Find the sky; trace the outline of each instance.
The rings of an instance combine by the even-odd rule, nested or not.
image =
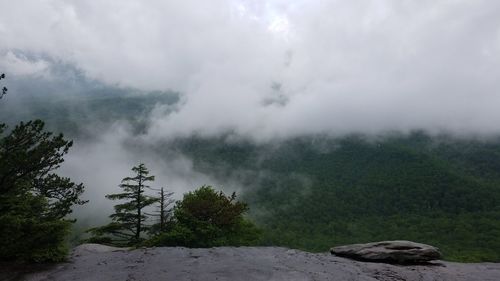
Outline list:
[[[104,85],[112,89],[136,89],[140,91],[178,92],[180,97],[175,107],[159,105],[148,114],[148,129],[138,137],[119,120],[90,143],[77,139],[61,171],[77,182],[85,182],[92,206],[111,206],[104,198],[104,194],[117,190],[118,180],[130,174],[130,168],[139,161],[145,162],[157,179],[158,184],[175,190],[177,199],[183,192],[205,183],[239,190],[238,181],[219,182],[212,177],[194,170],[192,160],[182,155],[163,160],[150,151],[131,151],[126,143],[138,143],[144,148],[176,137],[199,136],[212,137],[228,133],[259,142],[278,140],[313,134],[340,136],[353,133],[376,135],[397,131],[425,130],[431,134],[444,132],[460,136],[495,136],[500,134],[500,0],[329,0],[240,0],[182,1],[160,0],[91,0],[81,1],[59,0],[0,0],[0,72],[7,75],[5,83],[10,89],[8,98],[15,95],[16,84],[25,81],[47,81],[25,89],[33,89],[35,95],[56,91],[69,96]],[[73,83],[84,78],[86,83]]]
[[[182,102],[174,113],[164,113],[160,107],[154,112],[148,137],[154,139],[195,134],[211,136],[231,130],[242,136],[260,139],[284,138],[304,134],[327,133],[339,135],[355,132],[376,133],[425,129],[432,132],[445,131],[460,134],[500,134],[500,78],[500,2],[483,0],[473,1],[449,0],[427,1],[392,0],[316,1],[252,1],[248,0],[180,1],[135,1],[1,0],[0,8],[0,68],[10,76],[44,76],[52,64],[69,64],[79,69],[90,79],[120,87],[132,87],[144,90],[173,90],[182,93]]]

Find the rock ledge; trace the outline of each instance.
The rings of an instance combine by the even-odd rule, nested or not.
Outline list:
[[[440,261],[441,266],[418,265],[398,265],[357,261],[332,255],[328,253],[312,253],[276,247],[224,247],[204,249],[172,248],[115,249],[93,245],[84,245],[75,250],[69,261],[36,273],[27,274],[21,278],[11,278],[12,274],[1,280],[52,281],[112,281],[117,280],[154,281],[158,280],[197,281],[213,280],[226,281],[266,280],[281,281],[303,281],[307,280],[324,281],[343,281],[347,280],[366,281],[393,281],[398,280],[439,281],[500,281],[500,264],[489,263],[473,264],[463,264]]]

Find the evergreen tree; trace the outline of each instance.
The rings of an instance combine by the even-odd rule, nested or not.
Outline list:
[[[87,202],[78,198],[84,191],[84,184],[75,184],[69,178],[65,178],[53,173],[63,161],[63,157],[72,145],[71,141],[65,140],[62,134],[55,136],[51,133],[44,130],[44,123],[40,120],[22,122],[9,132],[5,124],[0,122],[0,260],[37,261],[37,262],[60,261],[64,259],[68,250],[65,241],[73,221],[65,217],[72,212],[71,207],[75,204],[80,205]],[[3,86],[0,96],[1,99],[8,90]],[[0,74],[0,80],[4,79],[6,75]]]
[[[0,230],[0,259],[32,261],[56,261],[64,259],[67,252],[65,245],[65,238],[69,232],[72,220],[66,219],[66,215],[71,213],[71,207],[75,204],[80,205],[87,202],[79,199],[84,189],[83,184],[75,184],[68,178],[61,177],[53,172],[63,161],[63,157],[72,145],[71,141],[65,140],[62,135],[54,136],[49,132],[44,131],[44,123],[38,120],[18,124],[12,131],[5,133],[5,124],[0,124]]]
[[[140,243],[142,239],[140,236],[151,228],[145,224],[147,217],[143,209],[157,202],[158,198],[152,197],[144,194],[146,189],[150,188],[147,182],[154,181],[155,176],[150,176],[147,168],[142,163],[132,169],[136,176],[124,178],[119,186],[125,192],[114,194],[106,195],[106,198],[113,200],[127,200],[114,206],[115,213],[110,216],[112,222],[104,226],[95,228],[88,230],[95,236],[89,240],[95,242],[108,243],[116,245],[132,246]]]

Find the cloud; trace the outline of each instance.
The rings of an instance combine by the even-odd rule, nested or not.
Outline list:
[[[134,175],[130,168],[141,163],[145,164],[151,175],[155,176],[155,180],[149,183],[149,187],[157,189],[163,186],[166,190],[174,192],[173,199],[181,199],[184,193],[206,184],[232,191],[236,190],[241,187],[236,181],[227,180],[223,183],[232,184],[227,186],[218,180],[195,170],[192,161],[178,152],[172,150],[167,146],[163,147],[163,151],[159,153],[150,147],[146,147],[142,140],[132,136],[131,128],[123,123],[117,122],[110,127],[96,139],[76,139],[70,153],[65,156],[65,162],[58,171],[59,174],[69,177],[75,182],[84,182],[86,188],[82,199],[90,199],[88,203],[81,207],[76,207],[75,212],[80,219],[94,218],[96,214],[107,214],[112,213],[114,203],[105,198],[106,194],[118,193],[122,191],[118,186],[123,178]],[[157,195],[155,190],[145,190],[150,195]],[[106,219],[103,215],[99,220]]]
[[[79,211],[81,217],[100,209],[109,214],[112,205],[103,195],[118,191],[119,180],[130,174],[130,168],[142,160],[158,177],[155,184],[172,188],[178,198],[185,192],[203,184],[211,184],[229,191],[239,189],[242,176],[220,182],[216,177],[196,171],[191,160],[180,153],[158,154],[154,148],[172,138],[195,135],[212,136],[231,133],[238,138],[266,141],[310,134],[328,134],[336,136],[352,133],[381,134],[385,132],[423,129],[432,132],[444,131],[464,136],[500,134],[500,78],[500,2],[484,0],[442,0],[438,1],[366,0],[341,1],[281,0],[258,1],[250,0],[175,1],[99,0],[78,1],[60,0],[0,0],[0,72],[7,74],[9,91],[8,108],[19,92],[28,92],[27,96],[62,94],[72,98],[92,91],[94,96],[107,91],[127,95],[134,91],[171,90],[181,93],[180,101],[173,106],[158,105],[149,115],[149,123],[144,134],[136,135],[125,125],[117,123],[112,127],[89,125],[102,130],[95,133],[95,138],[77,139],[60,172],[78,182],[83,181],[87,187],[85,196],[92,199],[90,204]]]
[[[11,51],[7,51],[4,55],[0,55],[0,69],[5,69],[9,70],[10,74],[17,76],[43,77],[49,80],[50,76],[46,72],[49,68],[50,64],[46,61],[41,59],[37,60],[30,59],[25,56],[21,54],[16,54]]]
[[[162,113],[161,107],[154,112],[147,138],[154,140],[196,134],[211,136],[230,131],[245,137],[263,140],[321,133],[340,135],[355,132],[374,133],[425,129],[433,132],[446,131],[458,134],[499,134],[500,113],[496,105],[500,104],[500,4],[492,1],[373,1],[367,0],[345,1],[193,1],[78,1],[52,0],[40,1],[18,0],[3,3],[0,13],[0,48],[5,52],[16,50],[27,53],[40,54],[77,66],[89,78],[110,84],[149,90],[174,90],[184,93],[176,112]]]

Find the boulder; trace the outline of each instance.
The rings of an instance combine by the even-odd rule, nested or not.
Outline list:
[[[429,245],[407,241],[400,240],[398,241],[385,241],[362,244],[354,244],[335,247],[330,250],[331,253],[337,256],[345,257],[357,260],[379,262],[403,264],[408,264],[423,263],[438,259],[440,259],[442,256],[438,248]]]

